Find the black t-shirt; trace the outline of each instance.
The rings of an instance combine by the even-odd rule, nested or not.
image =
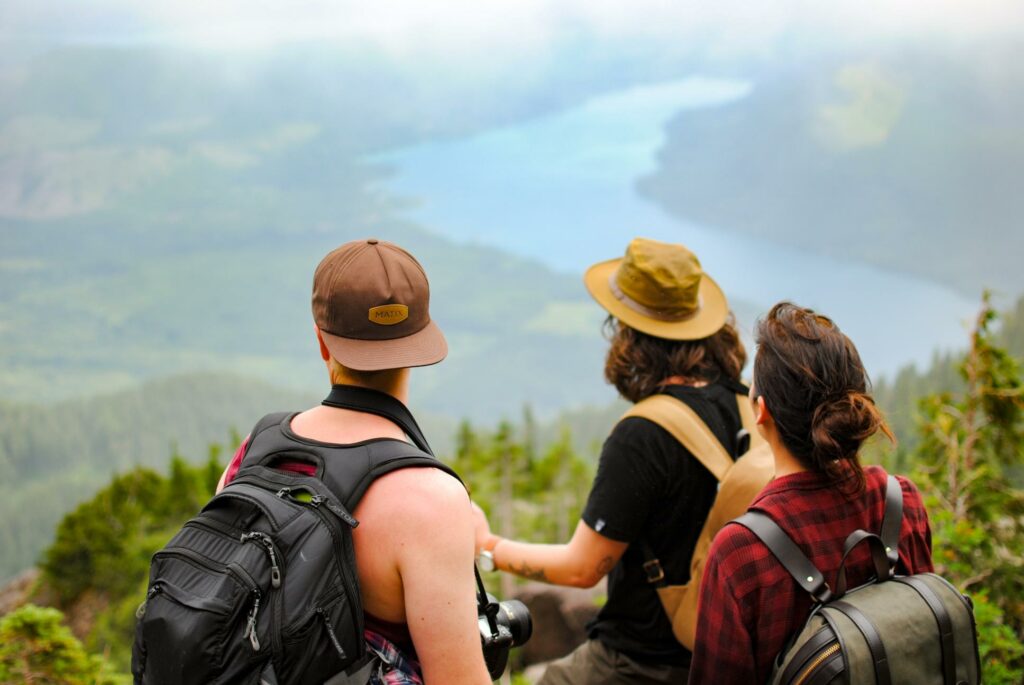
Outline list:
[[[581,518],[595,531],[611,539],[631,543],[608,577],[608,600],[588,628],[589,636],[640,661],[688,666],[691,653],[674,638],[671,626],[653,586],[647,582],[641,565],[645,561],[639,541],[646,541],[661,563],[669,584],[684,584],[688,581],[691,555],[717,492],[717,479],[666,430],[646,419],[631,416],[617,424],[604,444],[594,483]],[[667,386],[667,393],[685,402],[708,426],[730,454],[735,454],[738,432],[742,427],[735,394],[747,392],[743,385],[729,381],[722,381],[703,387]]]

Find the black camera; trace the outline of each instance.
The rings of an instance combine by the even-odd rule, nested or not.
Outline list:
[[[529,611],[525,604],[517,600],[499,602],[492,594],[486,593],[487,603],[480,606],[479,625],[484,656],[489,675],[496,682],[504,672],[508,662],[510,647],[520,646],[529,640],[532,633],[532,622]]]

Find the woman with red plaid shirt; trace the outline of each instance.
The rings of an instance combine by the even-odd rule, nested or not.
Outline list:
[[[777,304],[757,326],[753,384],[750,393],[760,432],[772,448],[777,474],[750,506],[770,516],[828,578],[835,578],[846,537],[856,529],[879,531],[883,516],[887,474],[878,466],[861,467],[857,454],[863,442],[879,431],[893,438],[868,391],[868,378],[854,345],[829,318],[787,302]],[[715,536],[701,585],[698,628],[688,683],[763,683],[769,678],[773,662],[789,637],[806,623],[813,602],[753,532],[738,524],[729,524]],[[913,574],[932,570],[930,533],[927,515],[915,485],[900,476],[904,505],[899,547],[899,573]],[[872,568],[866,547],[853,552],[847,568],[851,587],[869,580]]]

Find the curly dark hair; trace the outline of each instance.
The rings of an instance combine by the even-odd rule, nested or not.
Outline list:
[[[756,326],[757,351],[754,364],[754,393],[763,397],[784,445],[806,468],[825,473],[832,484],[854,495],[863,492],[865,481],[858,454],[863,442],[880,431],[894,442],[894,437],[870,393],[870,381],[855,346],[828,317],[788,302],[779,302]]]
[[[637,331],[610,315],[605,322],[605,332],[611,343],[605,366],[605,377],[627,401],[637,402],[658,392],[668,378],[678,376],[690,381],[714,382],[722,377],[738,382],[747,358],[746,352],[735,325],[731,312],[726,322],[717,332],[706,338],[695,340],[672,340],[659,338]]]

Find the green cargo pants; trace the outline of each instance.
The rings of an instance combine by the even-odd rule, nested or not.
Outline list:
[[[550,663],[537,685],[594,685],[639,684],[647,685],[664,684],[678,685],[687,683],[689,667],[649,664],[638,662],[596,640],[588,640],[567,656]]]

